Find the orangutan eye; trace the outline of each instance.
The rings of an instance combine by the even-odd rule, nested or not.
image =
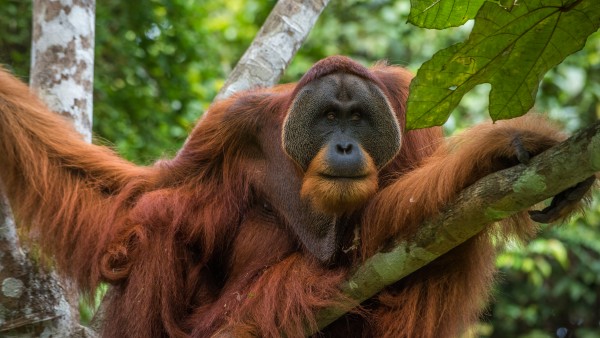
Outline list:
[[[359,121],[362,117],[360,113],[356,112],[352,114],[350,120],[353,121]]]

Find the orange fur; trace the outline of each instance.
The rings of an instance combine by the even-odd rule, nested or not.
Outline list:
[[[309,71],[300,83],[241,93],[213,105],[175,158],[158,162],[152,167],[136,167],[105,148],[85,143],[67,123],[49,111],[22,83],[0,69],[0,176],[20,227],[25,228],[44,252],[53,257],[59,270],[74,279],[82,291],[91,293],[102,280],[111,283],[102,335],[106,337],[208,337],[219,332],[238,336],[247,332],[264,337],[301,337],[306,327],[315,327],[317,310],[340,304],[338,286],[351,266],[397,239],[410,239],[423,220],[436,214],[463,189],[488,173],[516,164],[511,142],[519,135],[528,151],[537,153],[564,138],[537,116],[478,127],[445,144],[439,127],[404,133],[401,151],[377,176],[350,188],[322,183],[310,170],[303,188],[302,177],[277,143],[289,105],[300,86],[334,71],[351,72],[380,85],[403,127],[410,74],[399,68],[379,64],[369,70],[343,57],[333,57]],[[492,227],[366,302],[357,313],[349,314],[320,333],[329,337],[452,337],[475,320],[487,295],[493,275],[493,250],[489,235],[498,228]],[[291,197],[304,195],[325,210],[349,210],[366,203],[343,219],[350,227],[360,224],[360,254],[348,253],[349,266],[324,267],[304,251],[282,214],[263,201],[269,190],[266,180],[283,183]],[[522,214],[500,228],[500,234],[530,235],[536,228]],[[280,206],[291,201],[270,200],[272,205]],[[322,167],[322,161],[314,159],[315,168]]]
[[[300,194],[304,198],[309,200],[314,208],[328,214],[338,215],[351,212],[355,210],[361,206],[376,193],[378,186],[377,170],[371,157],[361,147],[360,151],[364,152],[366,161],[361,172],[355,174],[363,177],[355,179],[346,178],[342,179],[332,179],[322,176],[329,172],[327,163],[324,159],[327,148],[323,147],[311,162],[304,176],[303,182]]]

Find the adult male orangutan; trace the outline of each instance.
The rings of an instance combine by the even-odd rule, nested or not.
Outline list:
[[[102,335],[106,337],[210,337],[214,335],[274,337],[298,337],[315,324],[315,312],[340,300],[338,287],[352,266],[399,240],[411,239],[422,221],[435,215],[463,189],[487,174],[518,164],[524,154],[533,156],[558,143],[564,137],[540,117],[530,116],[476,127],[446,142],[439,127],[404,132],[405,109],[411,75],[401,68],[380,64],[368,69],[345,57],[333,56],[316,63],[298,83],[244,92],[215,103],[189,136],[188,141],[173,159],[159,161],[150,167],[140,167],[123,160],[107,148],[84,142],[69,124],[48,110],[22,83],[5,71],[0,71],[0,176],[18,223],[49,257],[53,258],[59,271],[73,279],[82,292],[92,293],[101,281],[111,285]],[[490,240],[491,227],[374,297],[321,332],[326,337],[453,337],[476,320],[490,287],[494,270],[494,250]],[[569,198],[535,216],[549,222],[572,211],[595,178],[591,178],[572,189]],[[535,227],[526,215],[519,215],[503,230],[523,236],[533,234]]]

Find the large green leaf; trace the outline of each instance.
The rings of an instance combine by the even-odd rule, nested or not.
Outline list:
[[[459,26],[463,24],[469,19],[473,19],[479,9],[486,0],[411,0],[411,9],[408,20],[412,24],[425,28],[440,29]]]
[[[489,82],[492,86],[490,94],[490,114],[493,120],[504,119],[519,116],[527,112],[533,105],[540,81],[548,70],[561,62],[567,56],[581,49],[589,35],[600,28],[600,5],[597,0],[522,0],[509,11],[494,3],[486,2],[476,16],[473,31],[466,42],[452,46],[439,52],[421,67],[411,85],[411,91],[408,103],[407,127],[413,129],[443,124],[464,95],[476,85]]]

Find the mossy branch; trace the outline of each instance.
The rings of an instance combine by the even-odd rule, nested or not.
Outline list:
[[[553,196],[593,175],[600,170],[600,121],[595,124],[580,131],[567,140],[537,156],[527,165],[522,164],[487,176],[461,192],[456,200],[438,216],[424,223],[413,241],[400,243],[390,252],[376,254],[359,267],[355,271],[342,287],[344,293],[358,304],[372,297],[384,288],[408,275],[480,232],[486,225],[508,217]],[[321,311],[318,315],[319,330],[324,328],[352,308],[328,308]]]

